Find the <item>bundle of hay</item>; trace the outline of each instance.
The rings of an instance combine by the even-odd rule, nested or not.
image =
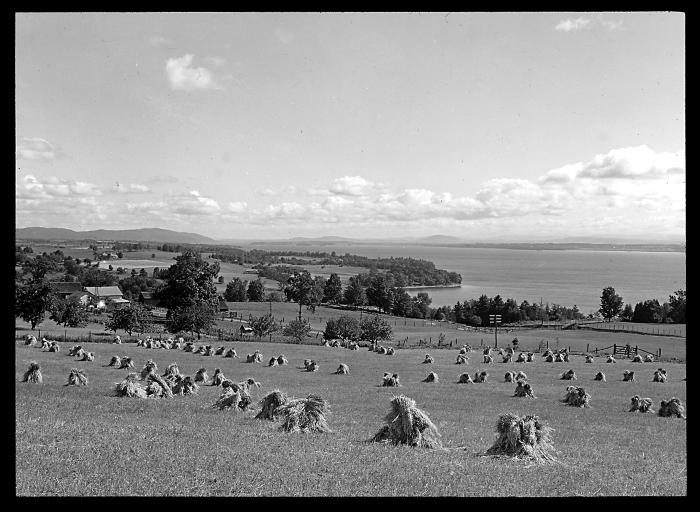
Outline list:
[[[261,405],[261,411],[254,417],[257,419],[263,419],[273,421],[279,414],[278,408],[287,403],[289,398],[282,392],[278,390],[274,390],[261,399],[260,403]]]
[[[559,353],[555,353],[557,354],[554,354],[554,358],[553,362],[564,362],[563,357],[563,355]]]
[[[323,346],[326,347],[330,347],[330,346],[327,340],[324,340]]]
[[[161,348],[161,344],[162,345],[160,340],[155,340],[155,339],[151,341],[151,347],[149,347],[153,349],[157,349]]]
[[[308,364],[305,364],[305,368],[307,372],[314,372],[318,370],[319,366],[315,361],[311,360],[309,360]]]
[[[388,347],[386,351],[386,355],[395,355],[395,349],[392,347]]]
[[[143,347],[146,348],[150,349],[152,345],[152,341],[149,339],[148,339],[144,341]]]
[[[542,354],[543,359],[544,358],[546,358],[550,356],[553,356],[553,354],[552,350],[548,349]]]
[[[53,341],[52,341],[49,347],[48,351],[51,352],[60,352],[60,347],[57,342]]]
[[[652,363],[655,361],[653,355],[651,354],[647,354],[643,362]]]
[[[273,356],[269,361],[268,363],[268,367],[277,366],[278,364],[277,358]]]
[[[81,359],[83,358],[85,354],[85,350],[81,347],[76,351],[75,350],[73,355],[79,359]],[[71,355],[70,352],[69,355]]]
[[[368,351],[375,351],[376,345],[376,343],[370,343],[368,346]]]
[[[334,373],[337,374],[349,374],[349,368],[347,364],[341,363],[338,368]]]
[[[240,388],[247,390],[253,387],[255,387],[259,388],[261,385],[260,383],[256,381],[252,378],[249,378],[237,384]]]
[[[511,347],[509,346],[504,349],[504,353],[509,353],[511,356],[514,355],[514,349]]]
[[[577,380],[576,375],[573,369],[570,369],[565,372],[561,374],[560,379],[565,380]]]
[[[161,343],[161,349],[170,350],[172,349],[172,343],[165,341]]]
[[[667,401],[662,400],[660,403],[660,407],[658,412],[658,416],[665,417],[671,417],[686,418],[685,414],[685,410],[683,405],[681,401],[677,398],[674,397]]]
[[[203,354],[205,356],[211,356],[215,355],[215,349],[210,345],[208,345],[205,350]]]
[[[225,352],[224,357],[229,358],[236,358],[238,357],[235,349],[233,348],[229,348],[228,351]]]
[[[374,349],[375,352],[379,352],[383,347],[381,345],[375,344]]]
[[[200,368],[196,373],[194,377],[194,382],[197,383],[201,382],[204,384],[206,384],[208,380],[208,376],[205,368]]]
[[[502,359],[503,364],[504,363],[508,363],[512,361],[512,354],[510,353],[505,353]]]
[[[606,363],[615,363],[617,362],[613,355],[611,354],[607,357]]]
[[[514,382],[515,378],[515,372],[508,371],[505,373],[504,382]]]
[[[50,348],[51,344],[49,341],[44,338],[42,338],[42,350],[47,350]]]
[[[82,355],[83,349],[81,345],[75,345],[69,349],[68,354],[70,356],[74,356],[78,355],[80,358]]]
[[[222,393],[212,407],[221,410],[232,408],[236,410],[240,409],[245,410],[250,403],[250,398],[245,390],[234,390],[234,388],[230,386],[223,387]]]
[[[25,372],[21,381],[22,382],[39,383],[40,385],[43,381],[40,365],[34,361],[30,361],[27,371]]]
[[[113,356],[110,360],[110,362],[106,365],[109,367],[120,367],[121,363],[121,360],[119,356]]]
[[[288,363],[286,357],[282,354],[278,356],[277,361],[278,365],[287,365]]]
[[[117,336],[115,336],[113,340],[113,344],[122,344],[121,338],[118,334]]]
[[[263,354],[256,350],[253,354],[248,354],[246,358],[246,362],[249,363],[262,363],[263,359]]]
[[[148,374],[152,371],[156,371],[158,370],[157,365],[154,361],[149,359],[144,366],[141,371],[140,375],[142,379],[145,379]]]
[[[211,386],[220,386],[226,379],[221,370],[222,369],[216,368],[213,375],[212,380]]]
[[[412,447],[427,448],[431,449],[442,448],[439,431],[430,419],[427,414],[418,408],[414,400],[405,396],[401,395],[391,399],[391,409],[384,419],[386,423],[370,440],[370,442],[379,442],[390,443],[394,445],[407,445]]]
[[[82,369],[77,369],[73,368],[70,372],[66,386],[73,385],[81,386],[80,385],[86,386],[88,384],[88,380]]]
[[[175,349],[179,350],[183,348],[183,344],[182,343],[178,341],[173,343],[172,348]]]
[[[485,371],[477,371],[474,376],[473,381],[473,382],[477,383],[481,383],[486,382],[489,374]]]
[[[490,355],[490,351],[492,349],[489,347],[485,347],[483,350],[483,354],[486,355]]]
[[[518,356],[515,362],[522,363],[528,362],[527,361],[527,357],[525,353],[521,352]]]
[[[526,374],[522,371],[518,371],[515,377],[516,382],[517,381],[522,380],[527,380],[528,378]]]
[[[83,356],[79,361],[94,361],[94,353],[90,352],[85,352],[84,351]]]
[[[654,413],[652,409],[653,403],[652,399],[648,398],[642,398],[638,395],[634,395],[631,399],[631,409],[627,412],[633,412],[638,411],[643,413],[647,412]]]
[[[121,369],[132,369],[134,368],[134,364],[131,358],[127,356],[123,356],[125,357],[122,357],[121,362],[118,368]]]
[[[637,363],[643,363],[643,359],[641,355],[637,354],[632,358],[632,362]]]
[[[527,362],[533,362],[534,360],[534,353],[530,352],[528,353],[527,354]]]
[[[145,342],[145,340],[137,339],[136,346],[137,347],[143,347]]]
[[[325,416],[329,411],[329,405],[324,399],[316,395],[310,394],[304,399],[292,399],[276,408],[276,412],[284,419],[279,429],[286,432],[332,432],[327,424]]]
[[[457,357],[456,362],[456,364],[468,364],[468,358],[467,356],[463,354],[459,354]]]
[[[423,364],[430,364],[434,362],[434,359],[430,354],[426,354],[424,359]]]
[[[25,336],[25,340],[24,345],[31,346],[35,343],[37,342],[36,337],[30,334],[29,334]]]
[[[504,455],[521,459],[527,459],[539,463],[551,463],[556,462],[551,437],[552,429],[539,420],[537,416],[527,416],[519,417],[511,413],[500,416],[496,424],[497,440],[487,451],[486,455]]]
[[[468,351],[467,351],[466,347],[462,347],[461,349],[460,347],[459,354],[461,354],[466,355]]]
[[[165,378],[173,378],[173,380],[176,376],[180,375],[179,367],[178,366],[176,362],[172,363],[167,367],[163,376]]]
[[[155,373],[155,370],[151,369],[147,376],[148,385],[146,388],[147,396],[157,398],[173,398],[173,393],[170,384],[167,380]]]
[[[503,356],[504,354],[504,350],[502,348],[498,348],[500,349],[497,349],[497,352],[499,356]]]
[[[147,398],[147,394],[146,390],[138,380],[138,375],[135,373],[129,373],[125,379],[115,385],[115,391],[117,396],[126,397]]]
[[[567,386],[565,395],[562,401],[568,405],[576,407],[590,407],[590,402],[591,398],[589,394],[585,392],[584,388],[575,386]]]
[[[491,355],[484,355],[483,359],[483,363],[488,364],[492,363],[493,361],[493,359]]]
[[[519,397],[536,398],[533,390],[530,384],[523,380],[518,380],[514,395],[515,397]]]
[[[553,354],[551,354],[545,357],[545,362],[551,363],[555,361],[555,358]]]
[[[187,342],[184,347],[184,352],[194,352],[196,347],[194,343],[190,342]]]
[[[590,355],[586,355],[585,358],[585,363],[593,363],[593,357]]]
[[[654,382],[659,382],[663,383],[666,382],[667,378],[666,370],[659,368],[654,372],[654,376],[652,380]]]
[[[393,375],[385,371],[383,378],[382,387],[397,387],[401,386],[399,379],[399,375],[395,373]]]
[[[196,394],[199,388],[200,387],[196,384],[191,376],[187,376],[177,375],[175,378],[175,383],[172,389],[173,394],[181,395],[185,395]]]
[[[352,342],[349,346],[348,348],[353,351],[355,351],[359,350],[359,346],[356,342]],[[391,355],[395,354],[394,353],[394,349],[392,348],[391,348]]]
[[[561,357],[562,357],[563,362],[569,362],[569,354],[570,353],[567,352],[563,353]]]
[[[430,372],[427,376],[422,382],[432,383],[436,383],[439,382],[438,374],[435,372]]]
[[[377,352],[380,354],[385,355],[387,354],[387,350],[386,347],[382,346],[380,346]]]
[[[459,377],[458,383],[473,383],[473,381],[471,377],[468,373],[462,373]]]
[[[600,372],[597,372],[593,380],[597,381],[601,381],[606,382],[606,377],[604,373],[599,371]]]
[[[225,350],[225,346],[222,346],[215,350],[215,355],[223,355],[226,349]]]
[[[340,340],[336,339],[334,341],[333,339],[330,345],[332,348],[336,348],[340,347]]]
[[[634,375],[634,371],[626,370],[625,370],[623,374],[623,381],[635,381]]]

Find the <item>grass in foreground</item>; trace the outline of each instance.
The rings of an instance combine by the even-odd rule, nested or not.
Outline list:
[[[290,365],[273,367],[189,353],[102,344],[85,346],[96,354],[96,361],[76,363],[66,352],[50,353],[16,343],[15,376],[18,382],[31,359],[41,363],[44,385],[16,383],[16,494],[21,495],[177,495],[314,496],[318,495],[403,496],[432,495],[481,496],[687,495],[687,421],[627,412],[632,394],[653,398],[655,406],[674,395],[686,402],[685,364],[666,363],[670,381],[663,384],[649,382],[658,364],[604,363],[603,357],[587,365],[579,355],[569,363],[544,363],[538,355],[535,363],[480,364],[481,353],[471,352],[469,365],[454,365],[457,350],[434,351],[435,364],[422,365],[423,352],[399,350],[396,356],[384,356],[364,350],[258,343],[232,343],[243,358],[258,348],[266,359],[284,352]],[[255,412],[214,411],[210,407],[221,393],[218,387],[202,387],[198,395],[164,400],[123,399],[111,396],[112,388],[128,371],[104,367],[113,354],[133,356],[138,371],[149,358],[157,361],[161,374],[169,363],[177,362],[182,373],[192,375],[200,368],[220,368],[228,378],[238,381],[251,377],[263,385],[252,392],[255,402],[276,388],[295,398],[317,393],[330,403],[329,434],[289,434],[278,431],[278,424],[253,419]],[[560,465],[534,466],[513,460],[480,456],[496,439],[494,428],[499,415],[506,412],[537,415],[555,430],[552,435]],[[395,394],[409,395],[439,428],[446,451],[432,451],[365,443],[381,426]],[[560,372],[574,368],[580,384],[593,396],[591,409],[568,408],[559,401],[568,382],[559,380]],[[514,384],[502,382],[504,372],[515,369],[526,371],[538,400],[513,398]],[[486,368],[491,376],[483,384],[456,384],[459,373]],[[84,368],[91,384],[86,387],[63,387],[72,367]],[[383,371],[400,373],[403,388],[379,388]],[[309,358],[319,362],[319,372],[303,372],[302,361]],[[624,369],[636,370],[638,382],[621,382]],[[420,382],[430,370],[440,374],[439,384]],[[333,375],[340,362],[350,365],[350,375]],[[606,383],[591,381],[599,369],[609,377]],[[518,478],[508,477],[515,469]]]

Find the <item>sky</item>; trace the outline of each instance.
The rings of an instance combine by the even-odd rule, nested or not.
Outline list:
[[[386,238],[450,235],[470,240],[542,240],[578,236],[685,240],[685,14],[669,12],[515,13],[17,13],[15,17],[16,227],[43,226],[82,230],[156,227],[197,233],[219,239],[330,236]]]

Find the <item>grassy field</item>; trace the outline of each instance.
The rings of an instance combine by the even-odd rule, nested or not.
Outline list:
[[[41,363],[44,384],[16,383],[16,495],[63,495],[362,496],[522,496],[687,495],[687,421],[627,412],[632,394],[653,398],[656,408],[661,400],[675,396],[686,402],[685,364],[664,364],[670,379],[666,384],[650,383],[655,364],[605,364],[602,359],[587,365],[580,356],[567,363],[509,363],[480,364],[481,352],[471,352],[469,365],[454,365],[457,349],[434,351],[435,364],[421,365],[424,353],[414,350],[398,350],[394,357],[362,350],[262,343],[231,343],[243,357],[259,348],[267,359],[285,353],[290,366],[273,367],[176,351],[151,350],[128,345],[91,344],[84,347],[97,355],[94,362],[76,362],[66,352],[50,353],[16,343],[15,376],[18,382],[31,359]],[[202,386],[198,395],[164,400],[143,400],[112,397],[111,389],[128,371],[103,367],[112,355],[131,355],[139,371],[147,359],[155,359],[161,373],[170,362],[177,362],[182,373],[192,374],[199,368],[221,368],[226,376],[236,381],[251,377],[263,384],[253,395],[255,401],[276,388],[298,398],[317,392],[329,402],[331,434],[288,434],[276,430],[278,425],[253,419],[255,412],[216,411],[210,408],[221,389]],[[554,429],[553,438],[560,464],[532,467],[527,462],[481,456],[495,440],[494,425],[500,413],[536,414]],[[365,443],[381,427],[392,396],[401,393],[413,398],[439,428],[446,451],[430,451]],[[568,382],[557,379],[568,367],[575,370],[579,381],[592,396],[592,408],[578,410],[558,402]],[[512,397],[514,385],[502,382],[505,370],[525,370],[538,398],[530,400]],[[90,382],[86,388],[63,387],[72,367],[84,368]],[[491,377],[483,384],[456,384],[459,373],[487,369]],[[378,387],[384,371],[400,373],[402,387],[397,389]],[[315,359],[321,366],[317,373],[300,370],[304,358]],[[638,382],[621,382],[624,369],[636,369]],[[430,384],[420,382],[430,370],[439,373],[440,383]],[[340,362],[350,365],[350,375],[332,375]],[[607,373],[607,383],[591,381],[598,369]]]

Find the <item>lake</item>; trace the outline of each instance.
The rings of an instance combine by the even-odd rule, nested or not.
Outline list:
[[[411,257],[432,261],[438,268],[461,273],[463,286],[456,288],[443,288],[411,289],[411,295],[426,290],[432,299],[432,306],[451,305],[486,294],[489,298],[499,293],[503,299],[514,298],[519,304],[524,300],[531,302],[556,303],[570,308],[575,304],[584,315],[599,308],[602,289],[611,285],[625,302],[633,305],[646,299],[657,299],[662,304],[677,290],[686,288],[686,254],[679,252],[593,251],[583,250],[528,250],[429,246],[406,244],[284,243],[249,245],[262,250],[334,251],[338,254],[350,253],[370,257]]]

